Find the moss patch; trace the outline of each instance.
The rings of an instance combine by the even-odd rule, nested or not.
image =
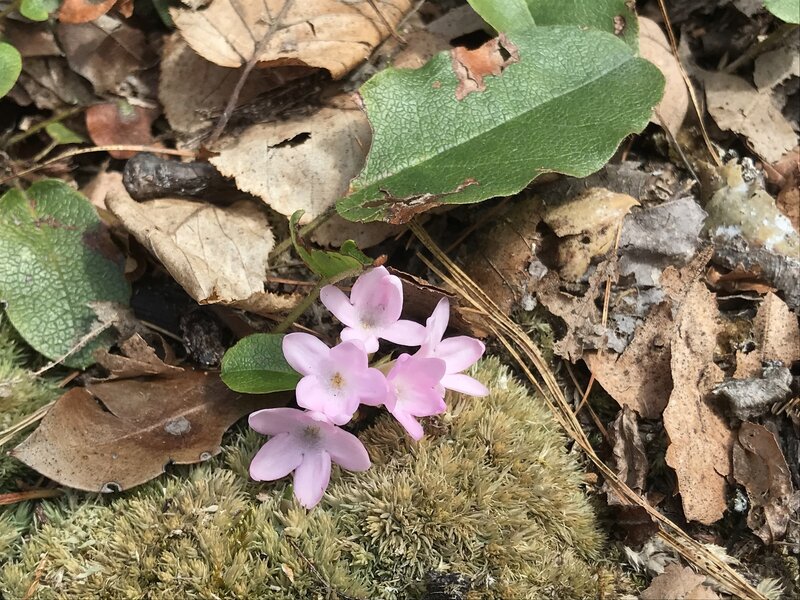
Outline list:
[[[429,572],[453,571],[474,579],[474,598],[500,599],[613,597],[613,574],[597,557],[602,541],[591,510],[580,490],[581,477],[575,462],[563,452],[564,441],[545,406],[520,385],[495,358],[482,361],[474,374],[488,385],[492,394],[485,399],[449,398],[450,413],[427,424],[428,437],[415,445],[387,414],[360,434],[375,465],[366,473],[352,474],[335,469],[327,494],[315,510],[307,512],[293,500],[290,481],[256,485],[247,479],[247,464],[265,438],[246,430],[233,435],[222,456],[200,466],[180,469],[126,494],[112,498],[79,494],[41,503],[35,523],[24,535],[25,544],[12,543],[0,572],[0,591],[8,598],[24,597],[39,571],[36,599],[65,598],[249,598],[306,599],[336,597],[335,592],[353,598],[398,600],[419,597]],[[0,539],[19,535],[13,524],[20,521],[7,510],[0,518]]]

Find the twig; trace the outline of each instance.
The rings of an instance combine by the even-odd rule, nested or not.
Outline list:
[[[316,301],[322,288],[329,282],[325,279],[320,279],[297,306],[274,328],[272,329],[272,333],[283,333]]]
[[[6,149],[11,146],[26,139],[32,135],[44,129],[50,124],[57,123],[74,115],[84,110],[84,107],[78,106],[58,112],[51,117],[35,124],[25,131],[17,134],[9,138],[5,145]]]
[[[799,27],[797,24],[783,23],[765,38],[761,41],[752,45],[741,55],[724,68],[722,72],[729,73],[734,72],[761,54],[770,50],[776,47],[786,38],[792,33],[796,33]]]
[[[367,1],[376,13],[382,22],[387,28],[391,36],[401,44],[406,45],[407,41],[399,35],[395,29],[395,27],[391,25],[384,15],[382,11],[379,9],[374,0],[367,0]]]
[[[66,152],[35,166],[4,178],[0,179],[0,185],[10,181],[40,170],[56,163],[76,156],[98,152],[124,151],[141,152],[148,152],[193,158],[196,156],[194,152],[185,150],[160,148],[151,146],[135,145],[108,145],[104,146],[97,146],[89,148],[78,149]]]
[[[214,129],[205,143],[206,146],[210,146],[217,141],[223,132],[237,105],[240,94],[247,79],[258,61],[261,54],[275,32],[282,22],[283,18],[294,3],[294,0],[286,0],[276,18],[270,18],[270,25],[262,38],[255,47],[252,55],[245,64],[225,107]]]
[[[63,490],[55,488],[38,488],[19,492],[15,492],[0,494],[0,506],[5,506],[25,501],[39,499],[54,498],[63,495]]]

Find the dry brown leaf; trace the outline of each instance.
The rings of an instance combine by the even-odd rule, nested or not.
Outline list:
[[[270,38],[261,48],[257,59],[260,66],[298,65],[325,68],[337,79],[367,58],[375,47],[392,33],[385,23],[395,27],[412,7],[412,0],[385,0],[378,2],[343,0],[215,0],[208,6],[199,10],[171,8],[170,12],[177,28],[190,46],[205,59],[224,67],[241,67],[252,57],[265,36]],[[272,18],[278,18],[287,3],[291,2],[282,20],[270,35]]]
[[[590,188],[562,203],[544,209],[542,219],[562,239],[559,243],[557,260],[561,277],[568,281],[577,281],[584,275],[594,257],[603,255],[613,248],[619,226],[632,207],[640,205],[638,201],[629,195],[616,193],[604,188]]]
[[[753,79],[757,88],[770,90],[792,76],[800,77],[800,38],[796,34],[786,37],[786,43],[769,52],[765,52],[757,56],[754,63]]]
[[[305,210],[304,223],[323,212],[346,193],[351,179],[357,175],[363,166],[371,141],[371,129],[366,115],[355,107],[351,109],[324,108],[311,116],[274,123],[256,124],[222,144],[218,156],[209,159],[223,175],[234,178],[239,189],[258,196],[277,212],[289,216],[299,209]]]
[[[733,447],[733,469],[735,480],[745,487],[751,503],[747,521],[750,529],[766,543],[770,544],[782,538],[793,515],[800,507],[800,494],[793,490],[790,473],[785,459],[774,434],[761,425],[745,422],[740,427],[737,440]]]
[[[631,408],[645,419],[658,419],[667,405],[672,389],[671,356],[671,339],[674,326],[672,319],[672,306],[670,302],[665,302],[653,308],[644,323],[637,329],[631,342],[621,355],[611,352],[588,352],[584,354],[583,359],[599,383],[621,406]]]
[[[9,97],[21,106],[27,106],[33,103],[37,108],[51,110],[59,109],[65,106],[84,106],[96,101],[89,84],[85,79],[72,70],[65,59],[61,57],[33,57],[23,60],[23,70],[15,86],[9,93]]]
[[[87,0],[63,0],[58,13],[58,20],[63,23],[77,24],[90,22],[104,15],[114,6],[116,0],[101,0],[97,1]]]
[[[318,245],[338,248],[347,240],[353,240],[360,249],[366,249],[376,245],[391,237],[395,236],[406,230],[406,226],[394,225],[381,221],[362,223],[349,221],[333,213],[324,223],[315,229],[311,235],[312,241]]]
[[[657,66],[664,76],[666,81],[664,95],[655,110],[655,115],[650,119],[655,123],[665,127],[672,135],[676,136],[686,116],[689,105],[689,95],[677,60],[672,52],[668,41],[660,26],[649,18],[640,16],[638,20],[639,24],[639,50],[641,57],[651,62]]]
[[[451,46],[446,39],[442,36],[434,34],[426,30],[418,30],[404,36],[406,43],[402,50],[396,55],[391,65],[397,68],[417,69],[421,67],[426,63],[436,54],[444,50],[449,50]]]
[[[756,345],[755,349],[747,354],[737,352],[737,367],[733,377],[737,379],[760,376],[763,361],[781,361],[785,367],[791,366],[792,362],[800,360],[800,326],[797,318],[780,298],[772,293],[768,293],[764,298],[753,322],[754,341]]]
[[[143,376],[165,375],[182,372],[184,370],[174,365],[167,364],[159,358],[154,349],[138,334],[133,335],[119,344],[121,355],[111,353],[105,349],[99,350],[95,355],[98,363],[109,372],[108,377],[102,380],[107,381],[117,379],[128,379]]]
[[[665,566],[663,573],[654,578],[649,587],[641,593],[640,600],[718,600],[719,596],[710,588],[705,585],[705,577],[696,573],[689,567],[682,567],[676,563]]]
[[[758,90],[740,77],[723,73],[700,72],[705,85],[708,111],[721,129],[733,131],[744,136],[755,153],[770,163],[778,161],[783,155],[797,145],[797,137],[789,123],[774,100],[771,90]]]
[[[615,420],[608,429],[609,437],[613,455],[612,465],[619,478],[640,495],[643,492],[648,471],[648,461],[639,430],[636,413],[628,407],[623,407]],[[608,497],[609,504],[626,504],[608,486],[604,484],[604,490]]]
[[[4,19],[3,26],[3,32],[4,40],[13,45],[24,59],[51,56],[60,56],[62,52],[56,41],[51,24],[47,22],[24,22],[13,19]]]
[[[87,109],[85,118],[87,130],[93,142],[97,145],[111,145],[126,144],[151,146],[155,145],[151,130],[152,123],[158,115],[158,110],[139,106],[133,106],[123,101],[92,105]],[[109,151],[112,157],[120,159],[129,159],[137,153],[128,151]]]
[[[702,282],[696,281],[690,286],[676,318],[676,332],[671,344],[671,364],[673,389],[663,416],[664,426],[670,441],[665,460],[675,470],[686,518],[709,525],[721,518],[726,508],[726,477],[730,472],[730,454],[733,437],[726,421],[709,400],[709,393],[723,378],[723,372],[713,361],[718,327],[718,309],[715,297]]]
[[[107,207],[124,225],[129,232],[158,259],[189,295],[201,304],[221,304],[234,306],[262,314],[271,314],[289,309],[298,302],[297,296],[284,297],[264,291],[268,255],[274,244],[273,234],[263,211],[250,201],[241,201],[225,207],[179,199],[166,199],[137,203],[125,194],[118,193],[106,198]]]
[[[36,430],[11,452],[15,457],[37,471],[62,485],[91,492],[110,492],[124,490],[143,483],[163,473],[167,463],[190,464],[206,460],[219,453],[222,435],[232,424],[245,415],[258,409],[287,404],[287,395],[254,396],[236,393],[225,386],[216,374],[182,370],[178,373],[154,378],[120,380],[91,384],[86,388],[74,388],[59,398]]]

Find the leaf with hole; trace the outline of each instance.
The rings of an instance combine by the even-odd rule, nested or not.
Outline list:
[[[221,363],[221,379],[228,387],[237,392],[257,394],[294,390],[301,377],[285,360],[282,348],[283,334],[267,334],[257,333],[244,338],[226,352]]]

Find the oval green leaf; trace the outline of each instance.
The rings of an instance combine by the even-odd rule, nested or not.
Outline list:
[[[765,7],[774,15],[780,19],[788,23],[792,23],[796,24],[800,23],[800,0],[764,0]]]
[[[20,13],[27,18],[34,21],[46,21],[51,13],[57,10],[61,0],[22,0],[19,10]]]
[[[493,28],[499,32],[509,32],[524,29],[536,25],[525,0],[505,0],[501,2],[494,0],[468,0],[473,9]]]
[[[0,42],[0,97],[5,96],[13,87],[21,72],[22,66],[21,54],[11,45],[4,42]]]
[[[365,167],[351,185],[352,193],[337,204],[338,213],[352,221],[382,220],[402,224],[418,213],[442,204],[470,203],[517,193],[543,172],[555,172],[584,177],[604,165],[626,135],[643,130],[663,92],[664,78],[654,65],[636,55],[630,46],[612,34],[596,30],[566,26],[538,27],[500,37],[474,64],[497,63],[499,75],[484,74],[481,88],[461,61],[455,51],[440,53],[419,70],[389,69],[379,73],[362,86],[361,93],[375,135]]]
[[[537,25],[541,26],[558,25],[573,25],[598,29],[612,34],[622,39],[632,48],[638,51],[638,34],[639,30],[637,15],[630,0],[527,0],[528,7]]]
[[[221,378],[228,387],[236,392],[259,394],[294,390],[301,377],[285,360],[282,349],[283,334],[254,334],[242,339],[225,353],[221,366]]]

